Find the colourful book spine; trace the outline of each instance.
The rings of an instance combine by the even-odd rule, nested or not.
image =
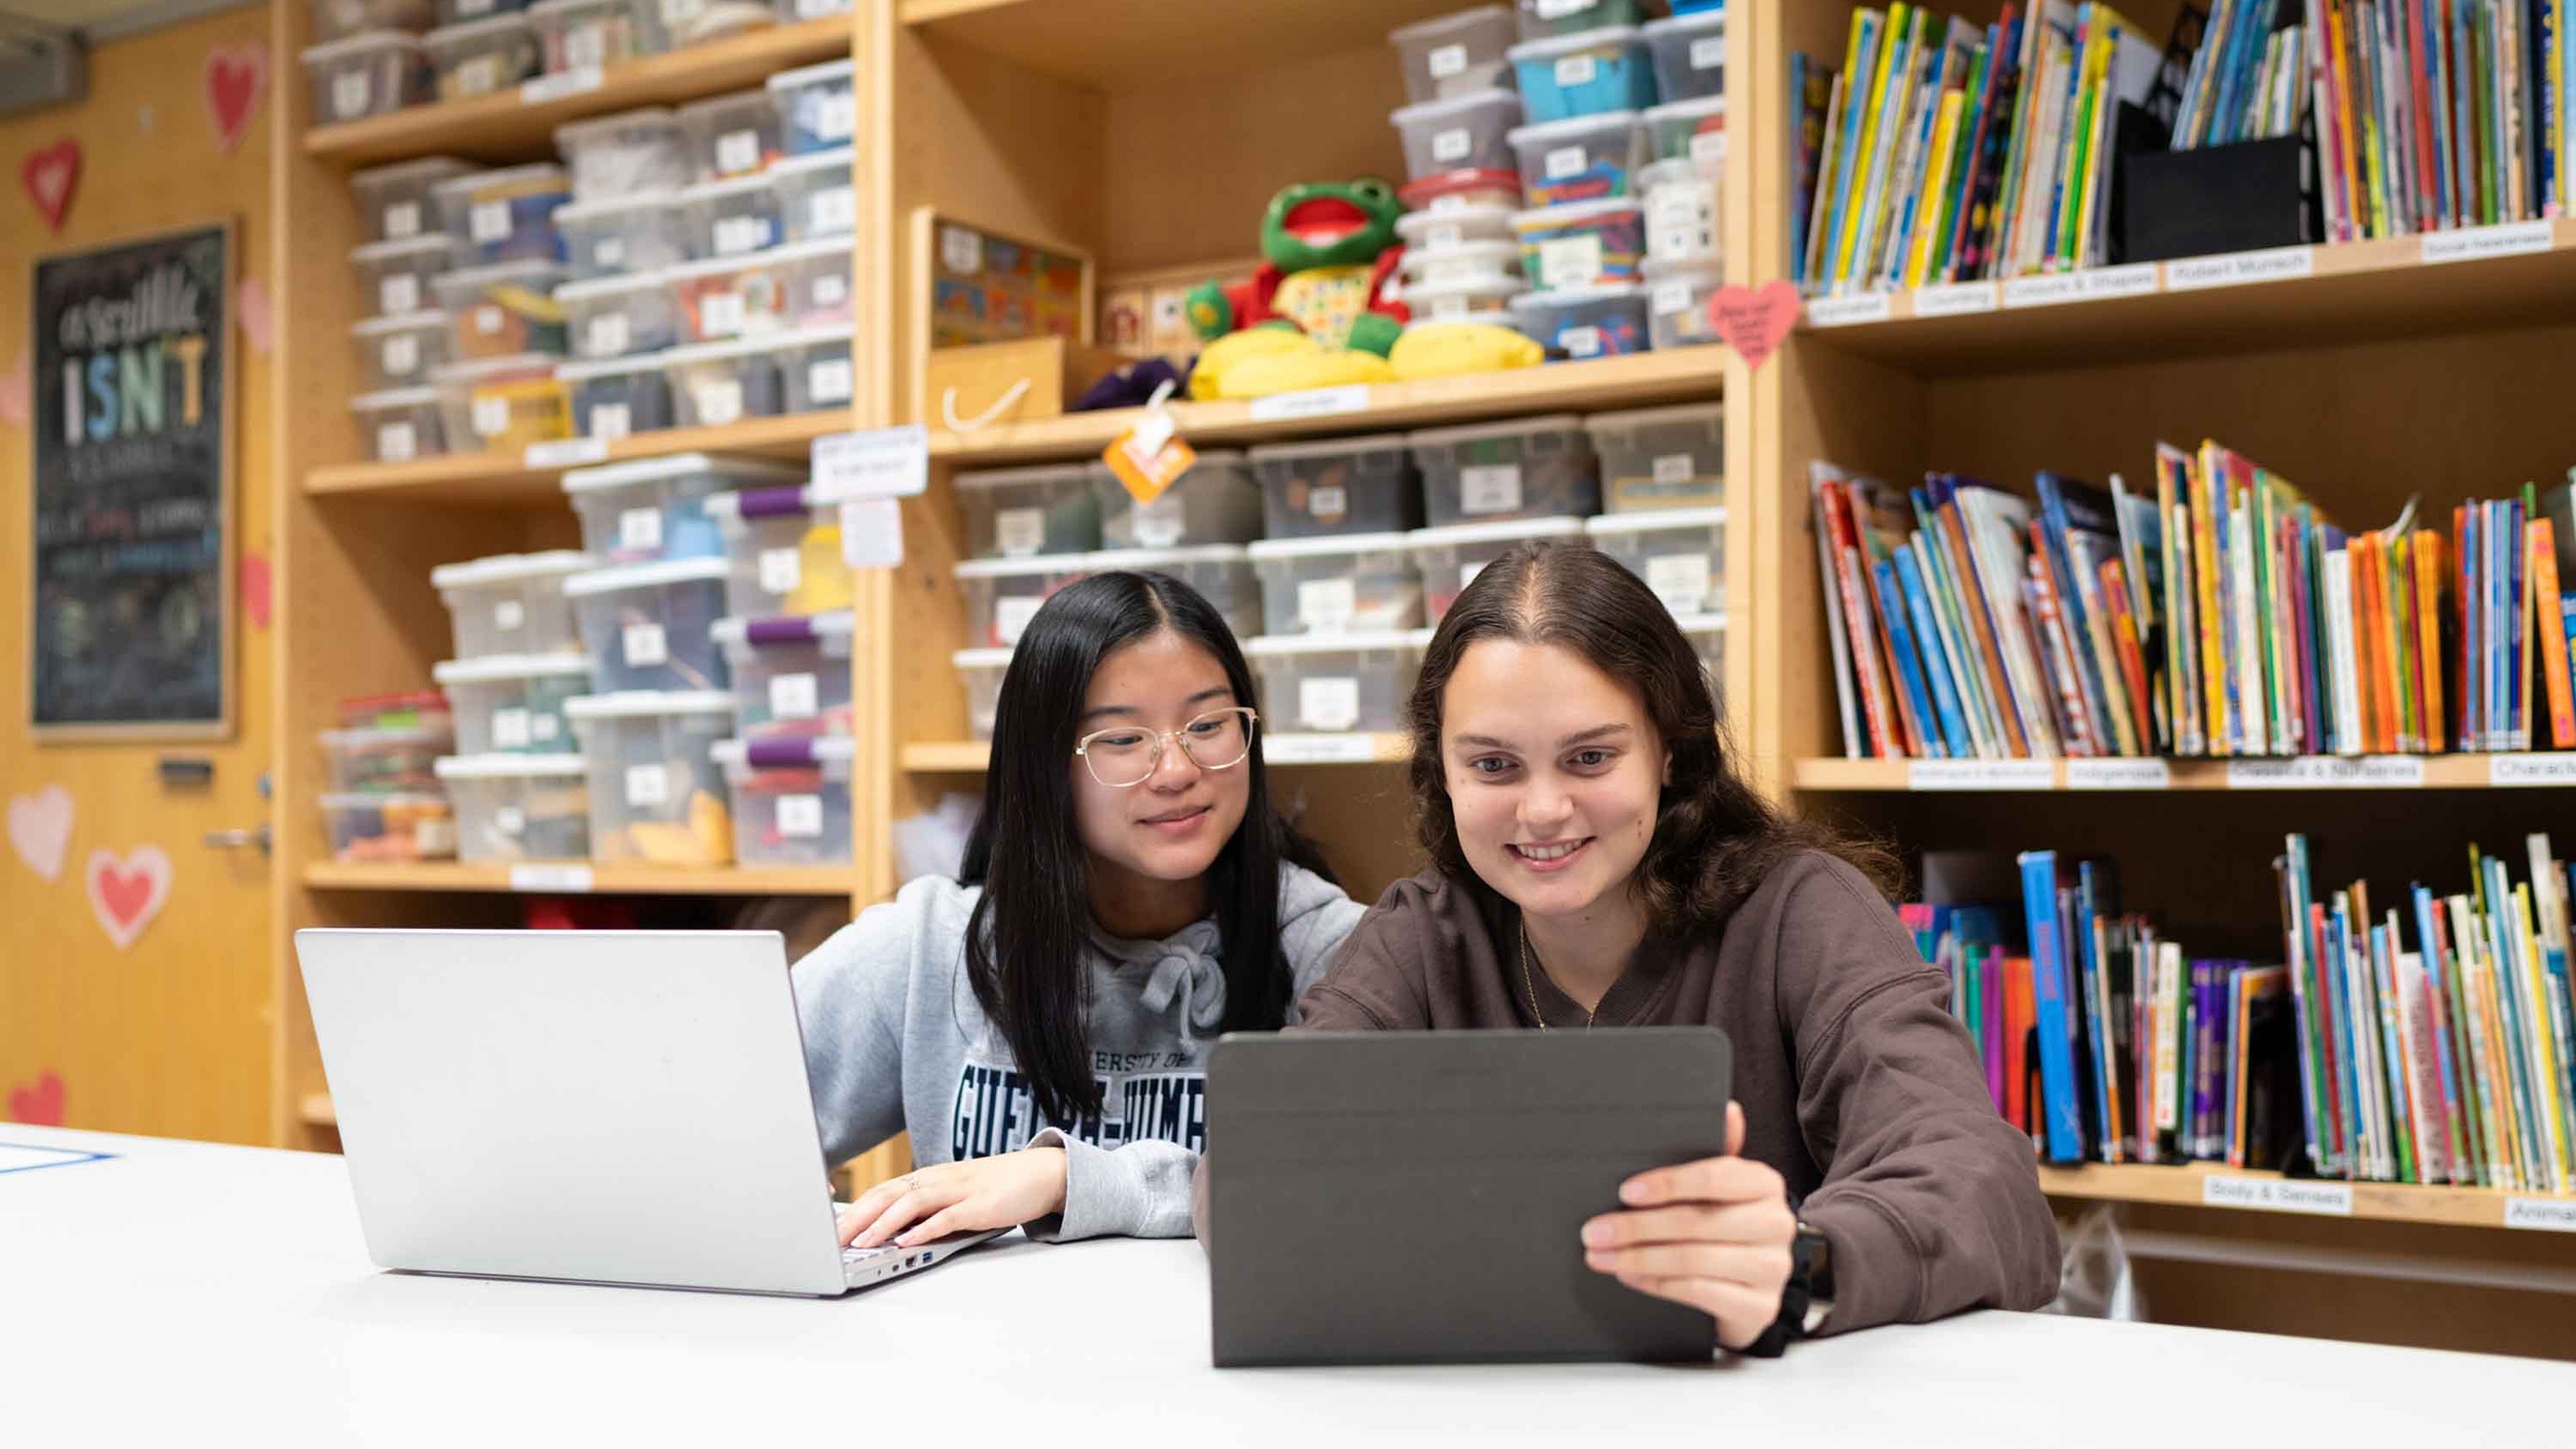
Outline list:
[[[2535,517],[2526,526],[2528,541],[2527,571],[2533,583],[2528,592],[2535,609],[2528,629],[2541,662],[2549,709],[2552,744],[2559,749],[2576,747],[2576,690],[2571,690],[2571,669],[2552,519]],[[2551,628],[2553,612],[2562,627]]]
[[[1928,593],[1911,547],[1897,550],[1892,561],[1905,616],[1911,621],[1913,641],[1921,657],[1931,699],[1947,754],[1953,758],[1969,758],[1974,752],[1961,706],[1952,682],[1952,670]]]
[[[2193,535],[2192,569],[2197,587],[2196,609],[2200,636],[2201,660],[2200,669],[2210,755],[2224,756],[2236,753],[2227,693],[2228,662],[2225,650],[2218,587],[2218,528],[2214,520],[2214,496],[2218,487],[2211,473],[2216,445],[2204,444],[2198,464],[2189,473],[2189,505]]]
[[[2066,959],[2058,928],[2056,853],[2039,850],[2019,855],[2025,910],[2032,956],[2032,977],[2038,1029],[2046,1159],[2070,1164],[2083,1160],[2083,1145],[2066,972]]]
[[[2417,670],[2422,707],[2420,726],[2423,748],[2437,753],[2446,747],[2447,721],[2442,680],[2444,653],[2441,644],[2442,611],[2441,592],[2445,569],[2443,538],[2437,531],[2427,529],[2411,536],[2415,551],[2414,577],[2417,590],[2418,646],[2412,662]]]
[[[1881,560],[1869,566],[1882,639],[1897,686],[1896,698],[1910,753],[1919,758],[1942,758],[1949,753],[1935,720],[1922,664],[1892,561]]]

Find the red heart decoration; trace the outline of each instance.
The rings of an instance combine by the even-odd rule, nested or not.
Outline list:
[[[246,136],[268,79],[267,51],[264,44],[256,41],[230,47],[216,47],[208,52],[204,70],[205,93],[219,148],[226,153],[236,150]]]
[[[1749,369],[1758,369],[1795,328],[1802,314],[1803,300],[1796,286],[1787,280],[1775,280],[1758,289],[1730,285],[1720,289],[1712,298],[1709,307],[1710,322],[1720,338],[1743,358]]]
[[[172,883],[172,868],[166,853],[156,845],[137,846],[122,860],[109,850],[94,850],[89,857],[85,874],[89,902],[102,929],[120,950],[131,948],[166,903]]]
[[[33,1084],[12,1087],[7,1098],[9,1120],[31,1125],[58,1127],[63,1125],[65,1116],[65,1084],[59,1074],[49,1071],[39,1076]]]
[[[21,164],[22,185],[51,230],[59,233],[70,209],[81,169],[82,153],[77,140],[64,139],[49,147],[30,153]]]
[[[244,613],[253,629],[264,630],[269,627],[272,614],[272,573],[269,561],[264,554],[256,551],[245,551],[239,559],[240,581]]]

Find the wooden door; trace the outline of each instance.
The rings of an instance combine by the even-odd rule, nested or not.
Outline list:
[[[256,846],[210,847],[208,834],[270,826],[261,782],[272,761],[273,649],[255,593],[272,547],[265,308],[271,93],[303,82],[295,58],[268,55],[266,12],[252,7],[103,44],[91,53],[87,101],[0,119],[0,152],[14,180],[23,158],[71,143],[80,162],[59,228],[13,183],[0,215],[0,451],[0,800],[8,825],[0,858],[0,1117],[97,1129],[249,1142],[271,1141],[274,983],[267,858]],[[30,295],[34,259],[146,235],[226,221],[232,226],[230,530],[233,559],[232,727],[222,739],[37,743],[30,721],[31,538]],[[211,767],[202,784],[164,784],[164,764]]]

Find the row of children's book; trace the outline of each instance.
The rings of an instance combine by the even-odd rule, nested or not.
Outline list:
[[[2194,450],[2159,445],[2152,492],[2038,473],[2030,500],[1977,480],[1937,472],[1905,492],[1820,462],[1810,469],[1820,577],[1847,757],[1986,759],[2162,755],[2218,757],[2515,751],[2576,748],[2576,481],[2453,507],[2447,520],[2425,519],[2412,501],[2385,527],[2347,533],[2287,480],[2213,440]]]
[[[2018,856],[2019,901],[1952,899],[1973,868],[1944,883],[1927,861],[1927,902],[1900,908],[1922,952],[1951,979],[1951,1006],[1976,1045],[1996,1108],[2033,1138],[2037,1156],[2052,1163],[2205,1161],[2371,1181],[2445,1183],[2564,1193],[2576,1185],[2576,1011],[2569,985],[2571,872],[2542,835],[2528,838],[2524,880],[2502,859],[2471,850],[2469,888],[2443,897],[2420,885],[2377,907],[2364,881],[2318,895],[2306,838],[2292,834],[2274,865],[2283,913],[2280,960],[2203,957],[2144,914],[2123,912],[2116,871],[2108,861],[2065,862],[2048,850]]]
[[[2107,4],[2070,0],[2006,4],[1982,27],[1908,3],[1856,8],[1841,68],[1793,54],[1789,92],[1797,150],[1791,226],[1793,278],[1811,295],[1839,295],[2059,271],[2116,262],[2111,226],[2118,159],[2129,152],[2194,149],[2312,132],[2325,241],[2346,241],[2559,215],[2567,197],[2576,48],[2566,30],[2570,0],[2215,0],[2186,61]]]

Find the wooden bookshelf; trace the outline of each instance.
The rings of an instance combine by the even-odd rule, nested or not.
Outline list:
[[[1853,793],[1895,793],[2051,791],[2064,792],[2386,790],[2414,788],[2464,790],[2576,787],[2576,752],[2501,755],[2373,756],[2355,760],[2334,758],[2011,760],[2007,761],[1808,758],[1795,761],[1791,782],[1798,790]]]
[[[2281,1173],[2228,1168],[2219,1164],[2199,1162],[2180,1164],[2088,1164],[2077,1167],[2039,1167],[2041,1188],[2053,1197],[2251,1212],[2293,1214],[2456,1227],[2511,1228],[2556,1232],[2576,1228],[2576,1197],[2485,1188],[2285,1178]]]
[[[305,476],[306,493],[331,499],[360,495],[391,501],[559,507],[563,498],[555,483],[569,468],[694,452],[762,455],[803,460],[817,438],[852,429],[852,415],[842,409],[746,420],[724,426],[661,430],[588,446],[573,442],[538,445],[522,454],[478,453],[452,454],[400,463],[346,463],[315,468]]]
[[[579,862],[539,863],[517,866],[434,863],[380,865],[319,861],[304,868],[303,884],[315,890],[406,892],[730,896],[816,895],[849,896],[856,884],[850,867],[733,867],[689,868]]]
[[[1285,732],[1264,737],[1265,762],[1273,768],[1334,765],[1379,765],[1405,762],[1411,758],[1409,738],[1401,733],[1338,735]],[[907,744],[901,751],[902,769],[913,774],[980,774],[988,767],[990,746],[982,741]]]
[[[338,1125],[335,1106],[327,1090],[303,1093],[297,1098],[297,1114],[300,1121],[308,1127],[336,1130]]]
[[[900,0],[901,23],[924,35],[975,48],[1043,75],[1095,87],[1131,86],[1245,62],[1276,68],[1310,56],[1382,46],[1388,31],[1416,20],[1455,12],[1456,0],[1232,0],[1224,6],[1175,6],[1163,0]]]
[[[648,106],[667,106],[760,86],[774,73],[850,55],[854,22],[843,15],[777,26],[604,69],[590,88],[567,89],[566,77],[548,77],[490,95],[410,107],[384,115],[314,127],[303,134],[304,152],[340,165],[363,166],[409,157],[442,154],[498,163],[550,157],[554,152],[553,129],[566,122]]]

